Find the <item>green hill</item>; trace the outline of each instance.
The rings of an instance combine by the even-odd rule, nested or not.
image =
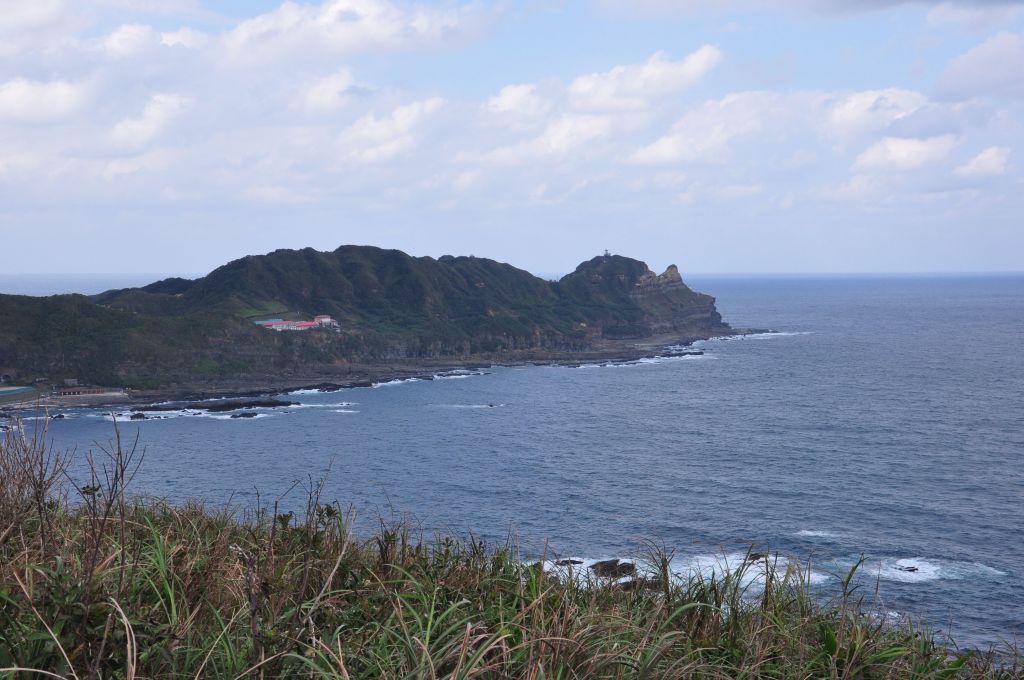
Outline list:
[[[663,334],[689,340],[730,331],[715,309],[713,297],[689,290],[673,267],[658,277],[643,262],[619,256],[598,256],[555,283],[506,264],[478,257],[412,257],[400,251],[347,245],[335,251],[283,250],[233,261],[196,280],[169,279],[138,288],[109,291],[96,296],[67,295],[44,298],[0,295],[0,365],[18,367],[20,374],[56,379],[74,377],[102,384],[156,385],[303,369],[309,374],[341,365],[399,359],[500,359],[540,352],[560,354],[597,350],[611,345]],[[322,330],[277,333],[254,325],[253,320],[269,317],[305,319],[327,313],[340,322],[341,333]]]

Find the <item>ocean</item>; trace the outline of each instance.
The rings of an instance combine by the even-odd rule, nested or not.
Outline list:
[[[673,569],[682,574],[737,564],[750,547],[809,562],[817,588],[826,596],[861,557],[860,592],[882,615],[922,618],[966,647],[985,647],[1024,636],[1024,276],[693,278],[691,286],[717,296],[720,312],[735,327],[773,328],[779,333],[698,343],[704,355],[605,366],[494,368],[481,373],[290,397],[302,404],[249,419],[194,415],[120,424],[124,439],[137,437],[146,454],[133,491],[180,501],[190,498],[242,507],[281,498],[282,508],[303,506],[302,486],[327,474],[326,497],[353,506],[364,522],[406,516],[425,532],[472,533],[494,544],[514,535],[525,558],[573,556],[588,559],[639,555],[649,540],[674,551]],[[70,410],[48,430],[57,448],[94,449],[112,439],[112,426],[101,411]]]

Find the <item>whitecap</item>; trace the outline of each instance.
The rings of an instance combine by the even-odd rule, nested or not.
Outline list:
[[[838,534],[834,532],[822,530],[812,530],[804,529],[796,532],[796,536],[815,538],[834,538],[838,537]]]
[[[725,336],[716,336],[703,341],[699,341],[693,346],[703,346],[704,343],[713,342],[748,340],[758,340],[809,335],[814,333],[811,331],[769,331],[759,333],[741,334]]]
[[[657,364],[676,361],[685,361],[706,360],[712,358],[712,355],[706,354],[683,354],[679,355],[671,355],[651,357],[642,358],[632,364]]]
[[[285,408],[292,409],[315,408],[342,408],[350,406],[359,405],[355,402],[341,401],[343,402],[319,403],[306,403],[294,404]]]
[[[977,578],[999,578],[1006,573],[978,562],[955,561],[914,557],[912,558],[884,558],[870,565],[867,572],[882,579],[908,584],[921,583],[939,580],[959,580]]]
[[[483,371],[466,369],[455,369],[457,370],[447,371],[433,375],[434,380],[462,379],[487,375],[487,373]]]
[[[786,577],[790,569],[800,570],[799,578],[813,585],[823,583],[832,577],[828,574],[812,570],[785,557],[774,554],[764,557],[752,554],[759,559],[749,559],[752,555],[748,553],[735,552],[724,554],[712,554],[696,555],[672,559],[670,565],[674,576],[684,583],[693,578],[709,579],[713,577],[720,579],[727,574],[739,575],[741,586],[757,588],[762,587],[770,570],[776,578]],[[790,578],[798,578],[795,572]]]
[[[208,413],[201,416],[218,420],[236,420],[238,421],[253,420],[270,417],[274,415],[270,413],[258,413],[254,416],[239,417],[235,417],[231,414],[213,413]]]
[[[372,387],[376,388],[388,386],[392,386],[421,381],[421,378],[403,378],[387,381],[374,383]]]
[[[356,414],[360,412],[356,410],[344,409],[334,409],[333,412],[337,413],[352,414]]]
[[[320,389],[317,388],[313,389],[304,389],[294,390],[286,393],[287,396],[297,396],[304,395],[319,394],[324,391]]]

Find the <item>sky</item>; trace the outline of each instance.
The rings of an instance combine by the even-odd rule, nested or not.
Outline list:
[[[479,0],[471,1],[331,0],[311,2],[164,0],[0,0],[0,270],[4,274],[206,272],[230,260],[275,249],[370,244],[420,255],[469,254],[503,260],[537,273],[561,273],[605,250],[645,260],[659,271],[673,262],[685,273],[830,272],[999,272],[1024,270],[1024,2],[872,0]]]

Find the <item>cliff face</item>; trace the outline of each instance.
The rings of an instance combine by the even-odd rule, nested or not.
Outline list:
[[[581,308],[588,309],[605,337],[624,339],[676,333],[685,337],[705,337],[712,334],[729,332],[729,328],[715,308],[714,297],[691,290],[683,281],[677,267],[671,264],[662,275],[657,275],[643,262],[618,256],[602,256],[580,265],[574,273],[562,279],[559,283]]]
[[[395,250],[346,246],[331,252],[285,250],[236,260],[197,280],[171,279],[139,288],[112,291],[93,297],[18,298],[0,295],[0,311],[17,321],[0,330],[0,365],[22,366],[26,372],[53,378],[74,377],[101,382],[157,382],[222,378],[260,371],[267,373],[405,358],[502,359],[538,352],[569,354],[660,335],[691,339],[731,332],[715,309],[713,298],[686,287],[675,265],[658,276],[641,261],[619,256],[595,257],[555,283],[546,281],[514,267],[488,259],[469,257],[416,258]],[[253,319],[269,317],[307,318],[328,313],[339,321],[342,331],[272,332],[253,325]]]

